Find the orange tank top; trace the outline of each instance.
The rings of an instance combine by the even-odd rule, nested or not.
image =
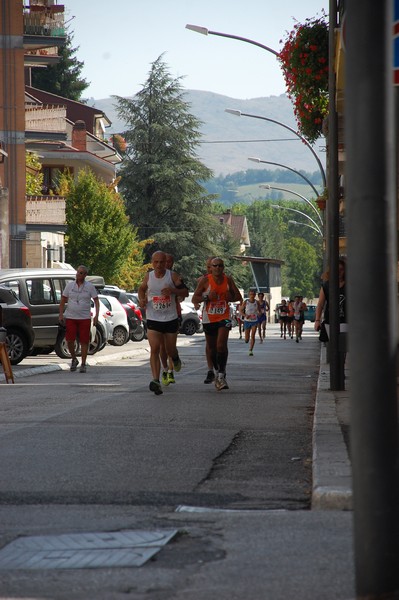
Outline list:
[[[203,316],[203,323],[211,323],[221,321],[230,318],[230,311],[229,304],[227,300],[228,286],[228,277],[223,273],[223,281],[219,284],[216,283],[212,275],[208,275],[208,287],[205,293],[215,292],[217,295],[217,299],[213,300],[208,300],[206,303],[205,310]]]

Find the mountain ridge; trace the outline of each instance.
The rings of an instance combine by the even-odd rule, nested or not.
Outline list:
[[[286,95],[262,97],[244,100],[200,90],[184,90],[191,113],[201,121],[200,131],[203,137],[197,152],[198,158],[218,176],[251,169],[278,168],[262,163],[258,164],[248,161],[248,157],[254,157],[288,166],[293,169],[310,173],[319,171],[319,167],[311,151],[299,138],[283,127],[262,119],[262,117],[275,120],[296,130],[297,128],[292,103]],[[111,127],[107,129],[107,134],[122,133],[127,128],[119,118],[116,109],[116,99],[112,97],[103,99],[90,99],[89,103],[104,112],[112,123]],[[323,165],[325,164],[325,141],[322,137],[313,147]],[[226,112],[226,107],[256,116],[255,118],[242,116],[238,117]]]

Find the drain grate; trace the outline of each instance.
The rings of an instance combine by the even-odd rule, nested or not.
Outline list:
[[[177,534],[178,530],[135,531],[131,530],[126,531],[54,535],[48,536],[35,536],[18,538],[0,550],[0,570],[31,569],[72,569],[118,567],[140,567],[155,554]]]

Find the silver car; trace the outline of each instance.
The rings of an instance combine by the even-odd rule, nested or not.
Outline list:
[[[129,341],[129,326],[126,311],[118,299],[112,296],[99,294],[99,301],[106,307],[108,312],[107,317],[111,327],[111,336],[108,342],[112,345],[117,346],[121,346]]]

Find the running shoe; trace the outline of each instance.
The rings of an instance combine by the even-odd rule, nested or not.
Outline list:
[[[166,386],[169,385],[170,381],[168,379],[168,373],[167,371],[163,371],[162,374],[162,384]]]
[[[215,379],[215,375],[213,370],[208,370],[207,376],[206,377],[204,381],[205,384],[209,384],[213,382]]]
[[[177,355],[173,360],[174,369],[177,373],[178,372],[181,370],[182,365],[181,361],[179,357],[179,355]]]
[[[220,391],[224,389],[229,389],[229,387],[225,378],[225,376],[221,376],[219,375],[217,379],[215,381],[215,386],[218,391]]]
[[[253,356],[253,352],[251,349],[249,352],[249,356]]]
[[[296,339],[296,343],[299,343],[299,340],[297,336]]]
[[[163,393],[159,380],[152,380],[149,385],[149,389],[155,393],[155,395],[159,395]]]
[[[83,363],[80,368],[80,373],[85,373],[87,372],[87,368],[85,364],[84,366]]]
[[[72,359],[70,370],[71,371],[76,371],[79,363],[78,359],[74,358],[76,359]]]
[[[175,380],[173,370],[172,372],[168,372],[167,375],[168,384],[171,383],[171,384],[175,384]]]

